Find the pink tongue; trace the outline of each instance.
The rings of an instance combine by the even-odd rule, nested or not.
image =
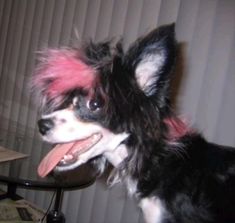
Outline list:
[[[69,143],[61,144],[56,145],[43,159],[40,163],[38,167],[38,173],[40,177],[44,177],[55,168],[55,167],[68,152],[74,150],[81,150],[82,153],[83,149],[83,148],[87,146],[88,140],[86,139],[78,141]]]
[[[72,148],[75,143],[74,142],[72,143],[61,144],[54,147],[44,158],[40,163],[38,167],[38,172],[39,176],[44,177],[56,166],[67,152]]]

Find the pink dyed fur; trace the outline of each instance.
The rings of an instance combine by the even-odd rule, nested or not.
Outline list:
[[[95,77],[95,70],[90,67],[81,60],[77,51],[73,50],[64,49],[60,50],[48,50],[45,52],[43,52],[44,57],[41,57],[41,63],[34,77],[33,84],[42,93],[52,99],[68,91],[78,88],[83,88],[88,89],[92,87]]]
[[[189,127],[184,120],[182,120],[176,117],[171,117],[164,119],[164,123],[167,125],[168,129],[168,137],[170,141],[173,141],[179,139],[179,138],[184,136],[188,133],[192,133],[193,131],[193,130],[189,128]]]

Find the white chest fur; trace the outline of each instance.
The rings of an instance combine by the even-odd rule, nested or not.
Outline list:
[[[145,198],[140,201],[140,206],[143,212],[146,223],[161,223],[164,217],[165,213],[165,209],[163,205],[161,200],[159,198],[155,197],[148,197],[150,198]]]

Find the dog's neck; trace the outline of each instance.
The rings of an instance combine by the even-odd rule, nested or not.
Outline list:
[[[128,155],[128,153],[125,145],[124,144],[120,144],[114,151],[110,152],[105,152],[104,156],[105,156],[110,163],[115,167],[118,167],[120,163],[124,161],[124,160]]]
[[[172,117],[164,119],[164,124],[167,126],[168,130],[168,134],[167,138],[169,141],[168,143],[176,142],[178,139],[182,137],[188,133],[192,132],[192,129],[190,129],[185,121],[186,120],[182,120],[176,117]],[[104,155],[107,159],[114,167],[118,167],[120,163],[124,161],[124,160],[128,155],[128,151],[125,144],[119,144],[116,148],[116,149],[112,151],[108,151],[104,153]],[[121,141],[117,140],[118,143]],[[123,140],[121,136],[120,138]]]
[[[126,147],[124,144],[120,144],[114,151],[110,152],[105,152],[105,154],[104,154],[107,159],[114,167],[118,167],[121,162],[123,162],[123,161],[128,155]]]

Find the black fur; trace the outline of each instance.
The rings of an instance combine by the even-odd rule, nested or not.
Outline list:
[[[127,145],[128,156],[115,171],[124,182],[127,177],[137,182],[137,190],[135,194],[138,199],[154,196],[160,198],[167,210],[162,223],[230,223],[235,222],[235,152],[234,148],[219,146],[208,142],[199,134],[195,131],[190,131],[174,140],[170,135],[170,127],[164,120],[171,118],[178,121],[171,109],[169,97],[169,87],[176,56],[176,44],[173,25],[168,25],[155,30],[145,37],[138,39],[126,53],[118,42],[116,49],[111,49],[108,42],[97,44],[91,43],[84,47],[84,61],[97,70],[97,83],[93,90],[93,100],[100,102],[100,110],[92,112],[82,110],[81,105],[77,110],[78,116],[87,121],[95,121],[115,133],[128,132],[130,137],[122,143]],[[141,86],[136,77],[136,70],[141,63],[149,58],[156,70],[146,86]],[[159,60],[155,66],[153,59]],[[97,163],[100,157],[96,158],[93,162]]]

